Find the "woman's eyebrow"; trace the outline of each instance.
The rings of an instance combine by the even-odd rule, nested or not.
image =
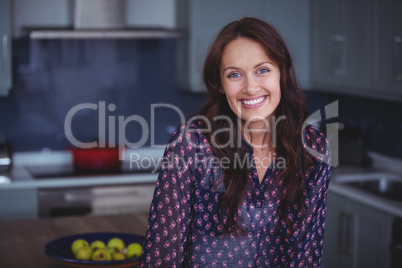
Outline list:
[[[227,67],[222,71],[223,74],[226,70],[230,69],[233,69],[238,70],[239,68],[231,66]]]
[[[269,61],[264,61],[262,62],[261,62],[254,66],[254,68],[257,68],[265,64],[269,64],[273,66],[274,66],[273,62]],[[230,69],[239,70],[240,68],[232,66],[229,66],[225,68],[222,72],[223,74],[226,70]]]

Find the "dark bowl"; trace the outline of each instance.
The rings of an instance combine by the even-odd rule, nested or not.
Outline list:
[[[100,240],[106,243],[113,237],[118,237],[122,239],[126,245],[126,246],[131,243],[138,243],[142,245],[143,240],[143,236],[136,235],[132,234],[122,233],[103,233],[89,233],[79,234],[68,236],[62,237],[54,240],[45,245],[44,251],[48,256],[58,261],[70,266],[77,267],[133,267],[137,265],[139,261],[139,258],[135,258],[131,259],[116,261],[86,261],[76,260],[71,250],[71,246],[73,242],[77,239],[82,239],[86,240],[89,244],[96,240]]]

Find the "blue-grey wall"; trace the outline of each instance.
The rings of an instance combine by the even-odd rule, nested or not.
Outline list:
[[[133,115],[141,115],[150,126],[151,112],[151,104],[168,103],[179,107],[187,116],[197,111],[199,107],[206,99],[206,95],[187,93],[179,90],[174,80],[175,52],[175,40],[46,40],[38,41],[23,39],[16,39],[13,44],[14,87],[9,96],[0,98],[0,134],[10,141],[14,151],[40,150],[44,148],[63,149],[71,145],[65,136],[64,123],[67,114],[74,106],[84,103],[99,104],[104,101],[106,108],[113,103],[117,108],[113,112],[106,110],[106,118],[122,116],[126,118]],[[402,157],[402,105],[398,103],[335,94],[321,93],[317,91],[306,91],[309,111],[314,112],[335,100],[339,100],[339,118],[348,124],[359,128],[364,139],[369,148],[392,156]],[[82,109],[73,117],[72,124],[73,133],[80,141],[92,141],[99,138],[98,110]],[[155,118],[155,144],[165,144],[171,133],[180,122],[178,114],[171,109],[156,109]],[[136,142],[141,138],[142,132],[139,123],[132,122],[127,125],[125,135],[129,141]],[[150,138],[146,144],[150,146]]]
[[[326,93],[314,91],[309,91],[307,94],[308,106],[310,113],[314,112],[325,107],[326,105],[338,100],[339,110],[339,116],[337,120],[328,120],[328,122],[335,121],[341,122],[352,130],[353,134],[348,136],[349,140],[354,140],[353,136],[356,132],[360,136],[366,150],[371,150],[391,156],[402,158],[402,103],[354,96],[331,93]]]
[[[168,103],[179,107],[186,116],[195,113],[206,99],[204,95],[186,93],[177,89],[174,79],[175,40],[44,40],[40,41],[20,39],[13,42],[14,67],[14,87],[9,97],[0,98],[0,136],[5,136],[10,142],[14,151],[22,151],[39,150],[43,148],[63,149],[71,145],[64,132],[64,121],[69,111],[78,104],[90,103],[98,105],[104,101],[106,108],[106,123],[111,116],[117,119],[121,115],[126,119],[130,116],[137,115],[143,117],[151,128],[151,104]],[[79,141],[89,142],[99,138],[99,109],[81,109],[72,117],[72,132]],[[155,112],[155,144],[165,144],[173,131],[180,123],[180,115],[171,108],[157,108]],[[130,143],[139,142],[142,136],[141,125],[134,120],[126,125],[125,136]],[[112,103],[117,108],[112,112],[107,109]],[[119,133],[117,128],[112,128],[117,138]],[[104,132],[107,140],[110,131]],[[150,145],[150,134],[146,145]]]

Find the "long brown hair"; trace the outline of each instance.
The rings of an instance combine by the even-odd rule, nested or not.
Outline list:
[[[228,44],[239,37],[248,38],[261,44],[265,49],[268,56],[280,67],[280,74],[281,100],[275,112],[276,119],[282,115],[286,116],[286,120],[281,120],[277,125],[277,132],[276,136],[277,144],[276,150],[277,156],[282,156],[285,160],[286,166],[281,171],[279,177],[283,179],[284,190],[278,210],[280,216],[293,231],[293,228],[285,214],[294,204],[298,204],[304,216],[302,201],[302,183],[310,160],[303,148],[301,137],[302,126],[308,115],[307,109],[304,100],[304,96],[300,88],[295,74],[291,56],[284,41],[278,32],[269,24],[259,19],[246,17],[238,21],[231,22],[220,31],[211,46],[205,60],[203,72],[203,81],[209,93],[209,99],[200,113],[210,120],[212,133],[217,130],[229,127],[229,122],[225,120],[213,120],[220,115],[230,117],[235,126],[233,133],[223,131],[213,137],[213,141],[208,137],[215,155],[219,158],[225,157],[234,160],[236,155],[241,159],[247,154],[241,146],[227,146],[219,149],[217,145],[227,144],[229,137],[237,141],[240,135],[237,130],[241,127],[238,119],[229,106],[225,96],[219,92],[221,88],[220,67],[223,51]],[[243,231],[236,222],[236,217],[239,204],[243,201],[248,189],[249,175],[248,167],[238,167],[235,162],[231,161],[231,167],[223,169],[223,182],[226,188],[218,203],[218,216],[223,208],[227,213],[223,220],[219,215],[224,232],[237,231]]]

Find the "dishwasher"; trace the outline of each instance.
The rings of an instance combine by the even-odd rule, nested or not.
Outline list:
[[[39,217],[54,217],[65,216],[88,215],[108,215],[126,213],[148,212],[150,207],[155,187],[155,183],[148,183],[146,184],[117,185],[82,187],[60,188],[46,188],[38,189],[38,195]]]

